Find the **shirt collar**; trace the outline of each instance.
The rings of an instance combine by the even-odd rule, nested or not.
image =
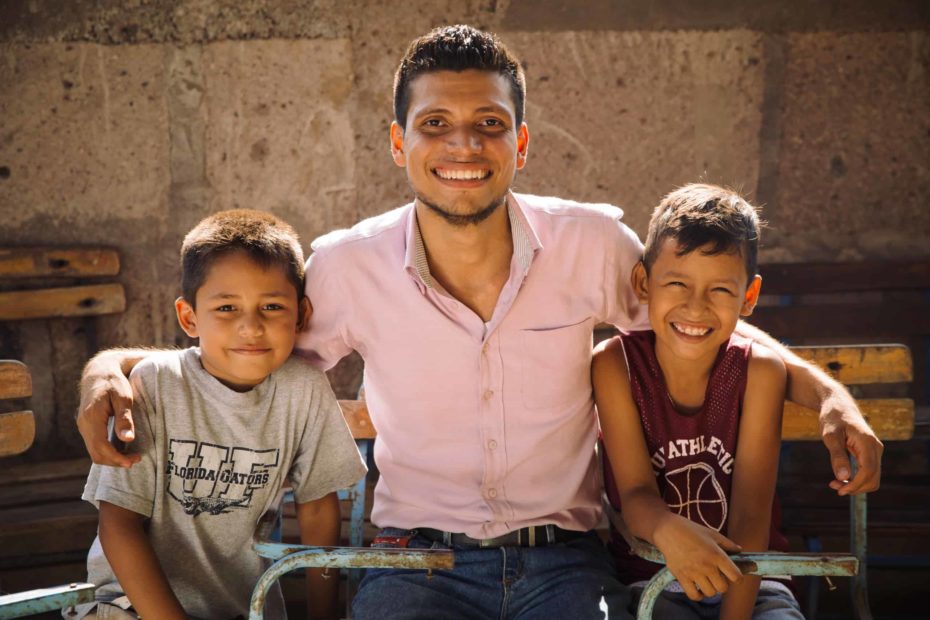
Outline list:
[[[514,255],[525,274],[528,270],[536,253],[542,246],[536,233],[526,216],[523,206],[511,191],[506,198],[506,202],[511,229]],[[407,224],[406,239],[406,247],[404,267],[409,273],[419,276],[418,281],[422,293],[427,288],[441,290],[439,283],[434,280],[429,270],[425,247],[416,217],[416,208],[412,206]]]

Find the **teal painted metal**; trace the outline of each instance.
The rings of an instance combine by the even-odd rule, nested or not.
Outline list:
[[[334,568],[374,568],[437,569],[451,569],[454,565],[453,552],[448,549],[425,550],[334,547],[316,547],[264,542],[256,542],[252,545],[261,556],[277,560],[264,573],[254,588],[250,608],[249,620],[263,620],[263,608],[268,591],[281,576],[293,570],[311,567]]]
[[[832,576],[853,577],[859,570],[859,559],[847,554],[798,554],[766,552],[737,554],[730,557],[745,574],[763,575]],[[637,612],[637,620],[651,620],[656,600],[666,586],[676,579],[667,567],[663,567],[649,582],[643,590]]]
[[[866,567],[867,549],[867,494],[862,494],[850,497],[850,528],[851,548],[860,563],[860,568],[853,580],[852,589],[852,601],[854,617],[857,620],[872,620],[872,616],[869,603],[867,587],[867,571]],[[855,461],[852,462],[853,471],[856,471]]]
[[[39,589],[0,596],[0,620],[6,620],[59,610],[65,607],[94,601],[95,585],[88,583],[72,583],[67,585]]]
[[[364,522],[366,503],[366,489],[367,475],[358,481],[352,490],[349,530],[349,544],[354,547],[362,547],[364,543]],[[351,603],[358,588],[362,575],[362,569],[351,569],[347,573],[346,595],[347,617],[351,617]],[[364,462],[371,468],[371,454],[373,447],[373,440],[367,439],[355,440]]]

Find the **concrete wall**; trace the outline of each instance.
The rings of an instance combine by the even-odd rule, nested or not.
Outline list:
[[[525,62],[528,80],[529,165],[516,181],[517,190],[616,203],[626,209],[629,223],[642,235],[656,200],[676,185],[699,179],[737,186],[764,205],[771,228],[764,239],[763,261],[858,260],[926,255],[930,231],[930,7],[920,0],[774,1],[662,1],[456,0],[404,3],[351,0],[173,0],[6,0],[0,10],[0,246],[102,244],[120,248],[129,306],[123,315],[83,320],[29,321],[0,325],[0,357],[22,358],[36,370],[36,394],[29,403],[39,416],[39,438],[28,458],[64,457],[83,453],[71,419],[76,403],[74,384],[84,360],[99,347],[142,343],[156,346],[184,344],[170,306],[177,293],[176,253],[181,237],[200,217],[224,207],[245,206],[272,210],[296,226],[306,244],[317,235],[408,201],[405,175],[390,162],[387,139],[393,68],[410,39],[438,24],[464,22],[497,31]],[[352,360],[333,375],[338,391],[350,395],[357,385],[358,361]]]

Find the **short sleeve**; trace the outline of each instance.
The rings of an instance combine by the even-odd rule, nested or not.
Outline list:
[[[126,446],[129,453],[141,455],[141,461],[129,468],[113,467],[94,464],[91,468],[82,498],[92,503],[99,508],[99,501],[105,501],[150,518],[153,512],[156,481],[156,457],[155,436],[153,425],[155,412],[152,407],[139,373],[134,372],[130,379],[133,389],[133,416],[136,438]]]
[[[308,259],[306,265],[306,294],[312,306],[312,313],[307,328],[299,335],[296,346],[299,355],[321,370],[328,370],[352,351],[345,336],[347,316],[351,309],[352,300],[346,298],[340,285],[338,271],[332,268],[332,262],[324,252],[316,251]]]
[[[309,422],[306,427],[288,477],[293,485],[296,501],[302,503],[321,498],[331,492],[351,486],[363,476],[367,470],[335,397],[327,381],[320,374],[320,379],[314,382],[310,401]]]
[[[649,324],[647,307],[639,302],[633,291],[630,279],[633,267],[643,258],[643,246],[636,234],[617,217],[607,229],[605,270],[603,287],[606,297],[605,301],[606,313],[604,320],[620,329],[629,331],[649,329]]]

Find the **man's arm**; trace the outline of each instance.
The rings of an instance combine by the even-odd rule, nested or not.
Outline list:
[[[341,521],[340,507],[336,493],[332,492],[314,501],[296,504],[296,508],[298,523],[300,530],[301,543],[306,545],[333,546],[338,544]],[[339,617],[336,611],[339,579],[338,568],[327,573],[322,568],[306,569],[308,600],[308,618],[314,619],[335,618]]]
[[[830,482],[830,487],[842,495],[852,495],[876,490],[879,486],[883,445],[864,419],[851,395],[843,386],[814,365],[804,361],[766,333],[743,321],[739,321],[735,332],[752,339],[771,349],[783,359],[787,370],[787,396],[791,401],[820,412],[819,419],[823,441],[829,453],[835,479]],[[858,470],[853,477],[849,458],[850,454],[856,458]]]
[[[127,443],[134,440],[135,434],[132,416],[133,392],[127,377],[136,364],[154,351],[143,349],[113,349],[99,353],[87,363],[83,372],[80,387],[81,394],[77,425],[88,452],[94,463],[112,466],[129,467],[140,460],[139,454],[128,455],[122,454],[110,443],[108,433],[108,418],[114,416],[116,435],[120,440]]]
[[[99,535],[102,548],[117,578],[140,617],[150,618],[186,620],[187,616],[171,588],[152,546],[143,529],[144,516],[116,505],[100,501]]]

